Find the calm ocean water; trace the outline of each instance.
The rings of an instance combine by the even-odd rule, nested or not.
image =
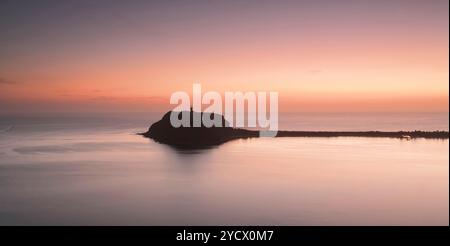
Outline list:
[[[183,151],[159,144],[135,134],[146,130],[149,125],[160,118],[161,114],[129,114],[76,115],[0,115],[0,225],[249,225],[449,225],[449,140],[408,140],[378,138],[296,138],[236,140],[208,150]],[[280,128],[288,130],[449,130],[449,113],[329,114],[309,114],[280,114]]]

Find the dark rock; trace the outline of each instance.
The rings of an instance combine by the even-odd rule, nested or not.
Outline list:
[[[182,148],[199,148],[217,145],[224,143],[231,140],[242,138],[258,137],[260,132],[229,127],[229,122],[227,122],[223,116],[211,113],[202,112],[186,111],[185,112],[190,114],[190,127],[173,127],[170,121],[171,110],[164,115],[162,119],[152,125],[147,132],[143,133],[144,136],[152,139],[158,142]],[[192,127],[194,116],[202,117],[205,113],[212,119],[215,117],[220,117],[223,127],[207,127],[202,124],[201,127]],[[176,113],[180,114],[183,112],[178,112]]]

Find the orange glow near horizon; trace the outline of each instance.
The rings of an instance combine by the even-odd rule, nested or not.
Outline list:
[[[63,20],[61,26],[43,28],[43,37],[34,36],[33,31],[16,44],[3,41],[3,54],[0,60],[0,112],[29,110],[34,111],[162,111],[170,108],[169,99],[171,93],[177,91],[192,91],[192,83],[201,83],[205,91],[278,91],[280,95],[280,111],[433,111],[448,112],[449,70],[448,1],[422,2],[397,1],[378,3],[368,2],[338,6],[329,1],[310,6],[266,5],[238,8],[226,5],[221,12],[219,6],[201,7],[212,11],[209,15],[188,7],[177,9],[185,19],[172,19],[158,16],[146,8],[114,9],[97,14],[120,13],[124,20],[107,19],[94,16],[91,23]],[[157,6],[164,11],[175,10],[173,6]],[[31,16],[30,23],[24,22],[32,27],[33,21]],[[79,15],[88,15],[82,11]]]

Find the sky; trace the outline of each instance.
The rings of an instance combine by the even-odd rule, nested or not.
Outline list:
[[[0,3],[0,112],[64,112],[163,111],[173,108],[169,103],[170,95],[176,91],[192,91],[192,83],[201,83],[204,91],[279,91],[279,111],[342,112],[400,111],[417,112],[448,112],[449,90],[449,2],[445,0],[372,0],[261,1],[175,1],[13,1],[7,0]]]

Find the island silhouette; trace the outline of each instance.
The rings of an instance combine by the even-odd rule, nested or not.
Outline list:
[[[207,128],[202,122],[200,127],[183,127],[185,126],[176,127],[172,126],[170,119],[172,111],[165,113],[162,119],[152,124],[146,133],[139,133],[145,137],[150,138],[157,142],[180,148],[205,148],[222,144],[229,141],[237,139],[256,138],[260,137],[260,130],[251,130],[231,127],[229,122],[222,115],[206,112],[196,112],[192,111],[179,111],[173,112],[179,114],[186,113],[190,114],[190,126],[192,126],[194,117],[209,117],[213,120],[215,116],[223,122],[221,127],[212,126]],[[396,138],[409,140],[417,138],[434,139],[449,139],[449,131],[278,131],[275,137],[377,137]]]

